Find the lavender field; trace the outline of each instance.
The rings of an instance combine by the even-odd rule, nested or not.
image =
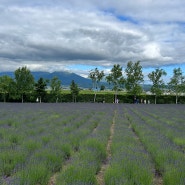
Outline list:
[[[3,185],[163,185],[185,185],[185,105],[179,105],[126,104],[82,103],[35,104],[1,103],[0,106],[0,184]]]

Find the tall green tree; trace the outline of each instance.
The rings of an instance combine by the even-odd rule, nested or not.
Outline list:
[[[170,78],[170,82],[168,83],[170,91],[171,91],[171,93],[175,94],[176,98],[176,104],[178,103],[178,99],[181,94],[181,93],[185,92],[185,75],[184,77],[181,69],[182,68],[175,68],[173,71],[173,75],[171,79]]]
[[[8,96],[9,96],[14,92],[15,86],[14,80],[10,77],[6,75],[2,76],[0,78],[0,92],[3,96],[4,101],[5,103]]]
[[[125,80],[122,74],[122,68],[119,64],[115,64],[111,70],[110,74],[107,77],[106,75],[106,80],[109,84],[113,86],[113,90],[115,91],[115,97],[114,102],[116,103],[117,101],[117,97],[118,91],[122,86],[123,88],[123,86],[125,82]]]
[[[136,96],[137,95],[141,94],[142,92],[142,88],[140,84],[144,81],[144,76],[142,72],[142,66],[140,65],[140,61],[138,61],[135,63],[134,63],[131,61],[130,60],[127,64],[127,66],[125,70],[126,76],[127,76],[126,81],[126,82],[125,86],[128,92],[129,93]]]
[[[155,103],[156,105],[157,97],[157,96],[161,95],[163,92],[165,85],[164,81],[163,81],[162,77],[167,75],[167,73],[162,69],[157,68],[157,69],[154,70],[156,71],[152,71],[152,72],[148,74],[148,77],[153,84],[152,83],[151,91],[155,96]]]
[[[59,98],[61,94],[61,90],[62,88],[61,84],[61,80],[57,77],[56,76],[52,78],[50,83],[51,89],[51,93],[55,98],[57,104]]]
[[[105,75],[104,76],[104,71],[99,71],[98,68],[94,68],[96,69],[90,71],[89,76],[89,77],[92,81],[93,87],[95,93],[94,96],[94,103],[96,100],[96,93],[97,91],[100,87],[100,82],[103,78]]]
[[[91,70],[88,77],[92,80],[92,89],[96,89],[96,75],[94,70]]]
[[[34,88],[34,78],[29,69],[26,68],[28,67],[21,67],[23,68],[19,68],[15,71],[14,75],[15,73],[15,79],[17,91],[18,95],[20,95],[22,100],[22,104],[24,101],[24,95],[29,94],[31,94]]]
[[[74,80],[72,80],[70,87],[71,95],[72,93],[72,98],[73,102],[76,102],[76,99],[79,93],[80,89],[79,89],[77,84],[76,84]]]
[[[42,77],[40,78],[39,78],[37,82],[35,84],[35,92],[37,97],[37,101],[41,103],[44,99],[47,93],[46,88],[47,90],[47,85],[49,81],[42,78]]]

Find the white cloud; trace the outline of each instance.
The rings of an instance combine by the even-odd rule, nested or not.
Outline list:
[[[144,48],[143,54],[143,58],[145,58],[149,60],[164,61],[169,61],[173,59],[170,57],[166,57],[161,55],[161,53],[159,45],[155,43],[149,43],[145,45]]]
[[[104,66],[105,70],[117,62],[123,66],[130,60],[134,61],[141,60],[141,64],[145,67],[149,66],[153,67],[174,64],[180,64],[185,63],[185,55],[184,51],[185,45],[185,31],[184,26],[185,18],[184,7],[185,2],[181,0],[172,1],[132,0],[119,0],[115,1],[111,0],[103,1],[93,0],[80,1],[68,0],[48,0],[44,1],[38,0],[27,1],[19,0],[1,0],[0,10],[0,20],[1,24],[0,31],[0,58],[1,70],[11,70],[22,65],[27,65],[33,70],[43,69],[48,71],[61,70],[68,70],[72,64],[78,64],[100,66]],[[79,74],[86,75],[82,70]]]

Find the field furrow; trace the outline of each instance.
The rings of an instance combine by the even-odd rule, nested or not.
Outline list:
[[[129,124],[128,120],[123,112],[118,110],[118,114],[116,120],[114,135],[112,142],[111,148],[112,158],[109,166],[105,172],[105,185],[110,185],[137,184],[141,184],[146,185],[151,184],[153,179],[152,164],[149,157],[148,153],[147,153],[136,135],[133,131]]]
[[[184,153],[185,141],[185,105],[123,104],[93,103],[80,103],[36,104],[2,103],[0,106],[0,184],[5,185],[185,185],[185,157]]]
[[[144,142],[143,144],[142,141],[136,131],[132,124],[132,119],[130,119],[130,117],[126,109],[125,110],[124,112],[126,112],[125,115],[125,116],[128,120],[129,127],[132,131],[134,133],[134,137],[138,140],[140,145],[142,145],[143,149],[147,155],[148,155],[150,159],[152,164],[153,180],[153,185],[161,185],[163,184],[163,180],[162,175],[160,171],[157,171],[159,170],[155,168],[155,163],[150,155],[149,151],[147,151],[147,147],[146,149]]]
[[[184,154],[180,151],[178,149],[164,134],[154,127],[146,123],[146,121],[142,119],[141,118],[138,113],[139,113],[139,109],[136,109],[139,107],[133,107],[135,108],[131,110],[128,106],[129,114],[129,115],[133,117],[129,118],[131,119],[132,125],[135,130],[140,138],[142,142],[150,153],[152,157],[155,162],[155,167],[159,173],[163,175],[163,181],[165,185],[169,185],[177,183],[177,184],[182,185],[184,184],[185,180],[185,172],[184,174],[185,169],[184,166],[185,162],[185,158]]]
[[[185,134],[184,122],[185,118],[184,113],[183,115],[184,110],[179,110],[177,114],[176,112],[176,117],[171,116],[175,113],[173,111],[169,111],[167,114],[163,109],[163,115],[159,115],[162,113],[156,111],[156,113],[154,114],[147,110],[143,110],[143,108],[140,112],[140,115],[137,116],[139,116],[148,124],[156,128],[160,132],[162,133],[177,146],[178,146],[179,150],[181,150],[184,154],[185,152]]]
[[[105,172],[109,165],[111,158],[111,147],[112,141],[114,134],[115,120],[117,115],[117,111],[114,111],[114,114],[111,127],[110,128],[110,136],[107,144],[106,151],[106,160],[103,162],[100,170],[96,176],[97,181],[98,185],[103,185],[105,184],[104,180]]]

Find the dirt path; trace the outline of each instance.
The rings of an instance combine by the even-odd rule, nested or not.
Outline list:
[[[163,185],[163,181],[161,173],[159,172],[155,169],[155,175],[153,181],[154,185]]]
[[[114,115],[112,123],[110,130],[110,135],[107,145],[106,149],[107,157],[105,161],[102,165],[100,170],[96,177],[98,184],[98,185],[102,185],[106,184],[104,182],[104,175],[105,171],[107,168],[109,164],[109,162],[111,158],[111,149],[112,139],[114,134],[115,120],[116,115],[116,111],[115,110]]]
[[[56,178],[58,174],[54,174],[50,179],[49,183],[47,184],[50,185],[55,185],[56,179]]]
[[[59,173],[60,172],[56,173],[55,173],[50,179],[48,183],[48,185],[56,185],[56,180]],[[69,165],[71,161],[71,157],[65,161],[63,166],[62,167],[62,171],[65,171]],[[95,132],[96,132],[97,128],[97,126],[93,129],[92,133]],[[70,155],[73,156],[75,152],[75,151]]]
[[[56,183],[56,179],[58,175],[60,172],[55,173],[52,177],[51,177],[49,182],[48,185],[55,185]],[[64,164],[62,168],[62,169],[64,172],[70,163],[71,162],[71,158],[67,159],[64,163]]]

